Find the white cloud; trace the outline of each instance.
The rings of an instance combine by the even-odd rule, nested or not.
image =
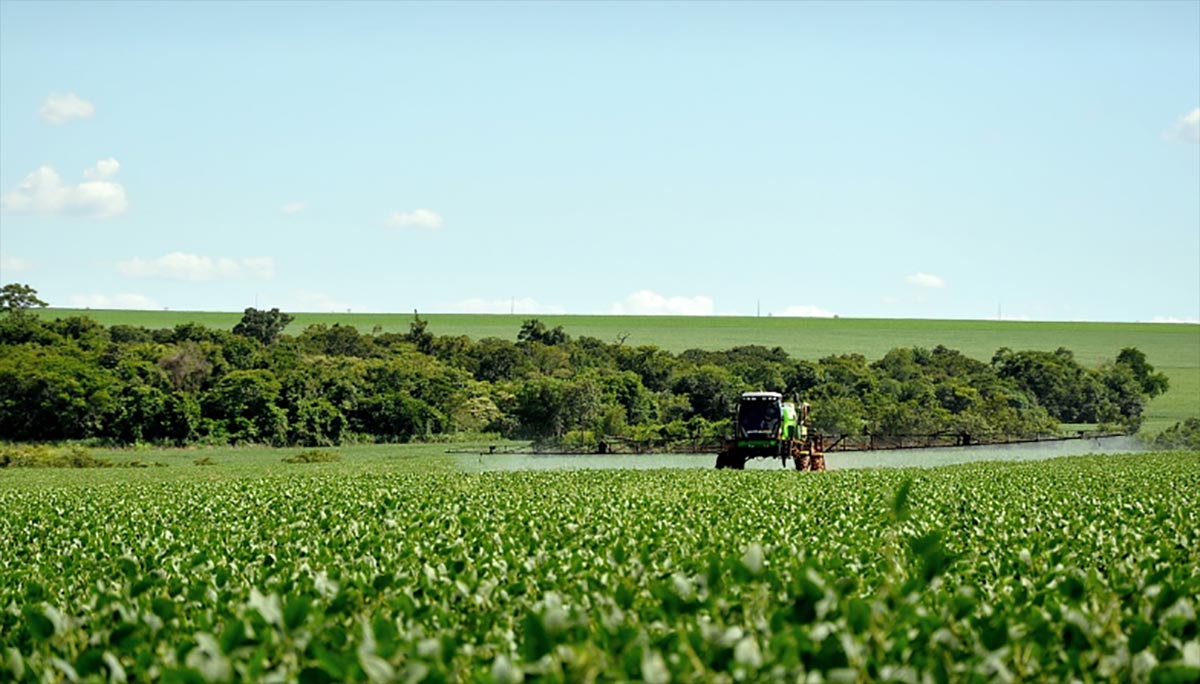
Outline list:
[[[827,318],[836,317],[836,314],[830,311],[814,305],[792,305],[784,308],[782,312],[777,313],[773,315],[788,317],[804,317]]]
[[[275,263],[272,257],[263,256],[261,257],[247,257],[240,260],[241,271],[249,277],[265,280],[273,278],[275,274]]]
[[[106,218],[116,216],[126,211],[128,204],[124,187],[119,183],[108,179],[119,170],[120,164],[114,159],[110,158],[98,161],[94,167],[85,170],[84,175],[87,180],[77,185],[65,185],[56,171],[51,166],[43,166],[30,173],[16,188],[0,197],[0,211],[8,213],[24,213],[50,215],[84,215],[96,218]]]
[[[1168,131],[1165,137],[1171,140],[1194,144],[1200,144],[1200,107],[1198,107],[1180,117],[1173,127]]]
[[[226,278],[251,278],[265,280],[273,278],[275,269],[273,257],[251,257],[238,259],[227,257],[212,257],[181,252],[172,252],[156,259],[145,260],[138,258],[118,262],[117,267],[118,271],[127,276],[171,279],[193,281],[203,281]]]
[[[563,307],[555,305],[544,305],[529,297],[510,299],[491,299],[473,298],[461,301],[451,306],[447,313],[518,314],[562,314],[567,313]]]
[[[74,308],[112,309],[155,310],[163,308],[155,301],[143,295],[126,293],[111,296],[100,294],[73,295],[69,299]]]
[[[120,168],[119,162],[114,158],[111,157],[107,159],[99,160],[94,167],[85,170],[84,175],[87,179],[95,181],[101,181],[117,173]]]
[[[92,103],[83,99],[72,92],[64,95],[56,93],[49,95],[39,110],[39,114],[43,121],[56,125],[60,125],[74,120],[90,118],[96,110]]]
[[[338,313],[358,310],[362,312],[361,307],[355,307],[349,303],[338,299],[325,293],[313,291],[299,290],[294,293],[295,306],[290,308],[296,311],[319,312],[327,312]]]
[[[293,215],[304,211],[308,206],[307,202],[299,201],[284,204],[280,208],[281,213],[288,215]]]
[[[1168,316],[1155,316],[1149,321],[1153,323],[1176,324],[1196,324],[1200,323],[1200,318],[1191,318]]]
[[[33,264],[27,260],[15,257],[4,255],[0,255],[0,272],[5,276],[12,274],[26,272],[32,270]]]
[[[650,290],[641,290],[630,295],[623,300],[615,303],[610,308],[610,313],[616,315],[672,315],[705,316],[713,315],[713,300],[707,296],[699,295],[691,297],[674,296],[670,297],[664,296]]]
[[[386,223],[387,227],[397,229],[414,229],[437,230],[441,228],[444,222],[442,217],[435,212],[427,209],[416,209],[409,212],[398,211],[391,214]]]
[[[936,275],[922,272],[919,272],[906,277],[905,281],[912,285],[928,288],[941,288],[945,286],[945,281],[940,277]]]

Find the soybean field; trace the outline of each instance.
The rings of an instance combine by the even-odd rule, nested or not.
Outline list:
[[[212,468],[104,469],[104,477],[0,475],[0,679],[8,681],[299,682],[739,681],[908,682],[1192,682],[1200,678],[1200,453],[1074,456],[1043,461],[825,472],[675,470],[458,473],[423,456],[348,470],[343,463],[323,463],[232,474]]]

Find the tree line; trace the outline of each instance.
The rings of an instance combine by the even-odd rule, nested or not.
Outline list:
[[[352,326],[313,324],[293,335],[282,333],[292,318],[283,312],[248,309],[236,328],[222,331],[187,322],[168,329],[103,324],[78,316],[47,320],[14,306],[0,316],[0,439],[19,441],[95,440],[106,443],[325,445],[441,439],[483,434],[581,445],[616,436],[647,443],[718,439],[725,431],[741,391],[772,389],[811,403],[814,428],[826,434],[915,434],[1026,435],[1053,433],[1060,423],[1100,423],[1136,431],[1146,400],[1167,390],[1167,381],[1136,348],[1121,349],[1113,361],[1091,368],[1082,366],[1069,351],[998,351],[988,363],[947,348],[896,348],[874,362],[858,354],[833,355],[815,361],[793,358],[781,348],[746,345],[723,351],[689,350],[676,354],[654,346],[571,336],[562,328],[527,319],[513,339],[436,335],[423,320],[414,320],[407,333],[361,333]]]

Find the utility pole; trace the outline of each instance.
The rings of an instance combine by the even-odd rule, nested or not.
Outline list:
[[[756,318],[761,316],[761,300],[756,300]]]

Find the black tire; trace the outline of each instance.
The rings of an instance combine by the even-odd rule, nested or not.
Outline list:
[[[745,466],[745,457],[732,451],[718,453],[716,464],[716,469],[730,469],[743,470]]]

